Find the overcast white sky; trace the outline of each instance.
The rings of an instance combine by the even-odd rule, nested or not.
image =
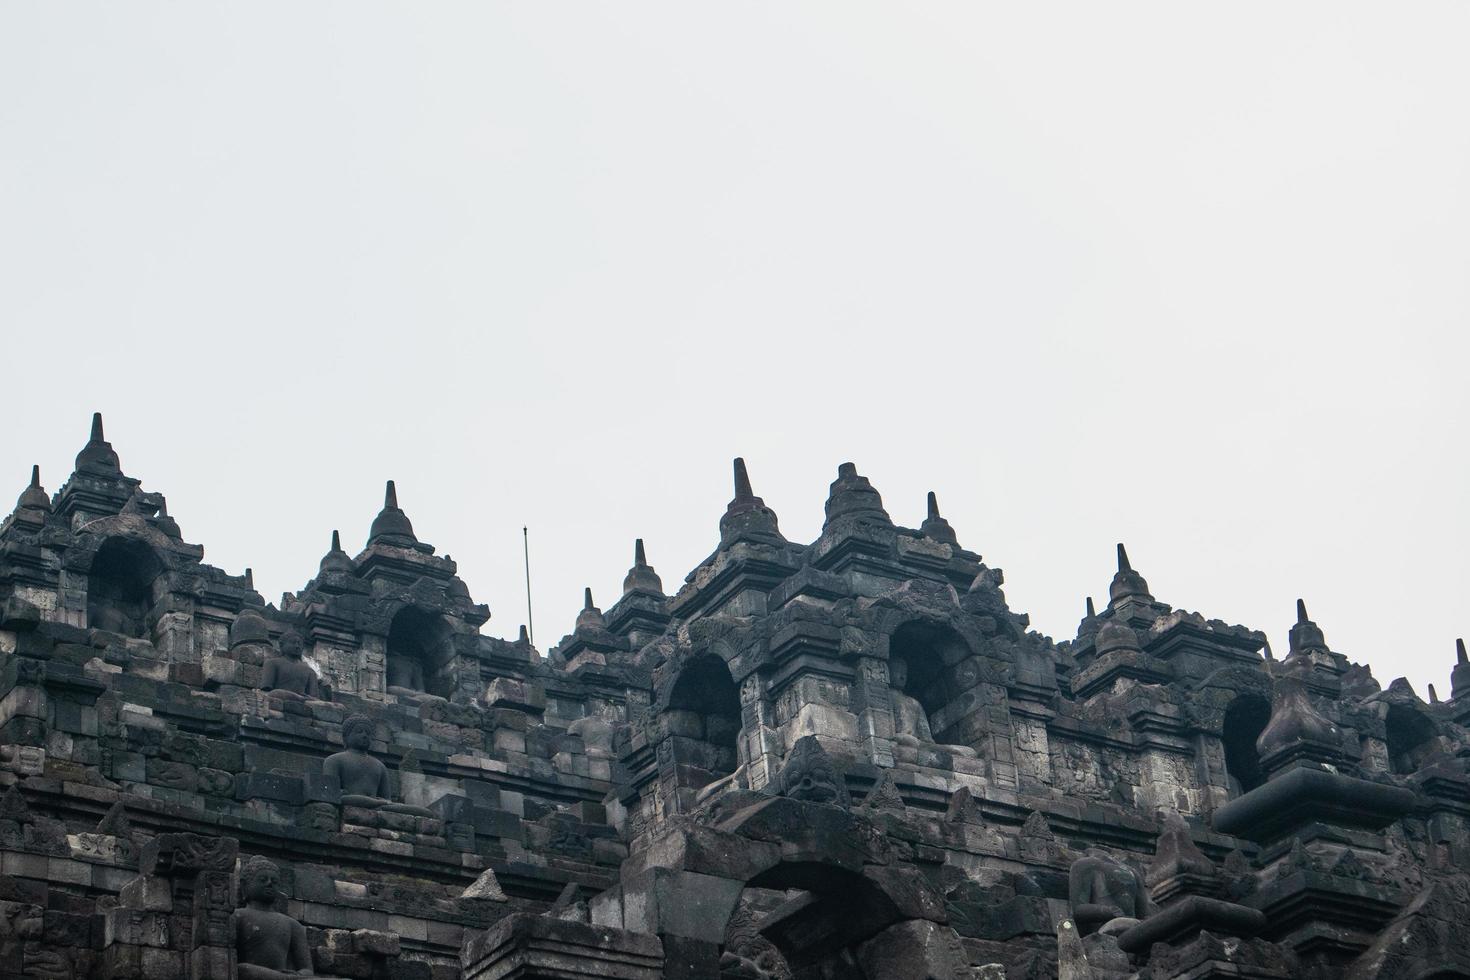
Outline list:
[[[34,461],[54,492],[99,409],[126,471],[166,495],[186,537],[228,571],[251,566],[268,600],[308,581],[335,527],[358,550],[390,476],[421,538],[454,555],[474,595],[493,609],[486,632],[512,636],[525,618],[520,527],[530,525],[539,647],[569,631],[585,583],[609,606],[641,535],[669,592],[714,545],[737,454],[791,539],[813,539],[838,462],[855,460],[900,523],[915,526],[930,488],[965,544],[1006,570],[1010,604],[1058,640],[1073,636],[1086,594],[1104,597],[1119,539],[1162,601],[1268,631],[1279,654],[1300,595],[1336,650],[1447,697],[1454,637],[1470,633],[1465,389],[1470,298],[1470,4],[868,3],[649,4],[4,4],[0,9],[0,382],[0,491],[19,493]]]

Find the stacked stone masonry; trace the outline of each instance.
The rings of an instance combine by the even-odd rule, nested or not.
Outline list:
[[[609,978],[868,980],[1470,977],[1470,663],[1459,645],[1448,700],[1377,680],[1331,648],[1300,602],[1285,657],[1273,659],[1263,634],[1161,603],[1122,550],[1102,608],[1090,601],[1073,640],[1054,643],[1006,605],[1001,572],[961,545],[933,499],[918,530],[895,526],[875,489],[848,463],[838,469],[817,541],[788,542],[740,462],[714,550],[670,596],[638,543],[620,598],[604,611],[588,592],[573,630],[544,656],[526,639],[496,640],[451,559],[417,538],[392,486],[359,554],[344,551],[338,534],[305,587],[267,605],[250,579],[204,564],[157,494],[125,474],[98,417],[69,479],[49,495],[36,472],[0,528],[0,978],[175,980]]]

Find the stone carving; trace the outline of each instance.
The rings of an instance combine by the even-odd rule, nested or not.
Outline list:
[[[603,613],[589,602],[559,658],[494,631],[449,557],[421,540],[391,498],[358,560],[336,540],[314,576],[267,606],[249,575],[207,566],[150,489],[125,476],[100,437],[53,496],[34,478],[0,532],[0,976],[229,979],[329,974],[361,980],[481,980],[515,969],[630,980],[868,976],[908,980],[1006,973],[1010,980],[1380,978],[1470,974],[1460,934],[1470,917],[1470,656],[1449,650],[1427,701],[1335,653],[1302,609],[1285,660],[1263,659],[1264,635],[1165,605],[1122,557],[1114,586],[1064,643],[1037,633],[933,504],[922,527],[896,527],[872,485],[844,466],[819,540],[787,541],[742,472],[715,551],[667,594],[639,548],[622,597]],[[240,875],[236,835],[278,864],[290,904],[275,894],[275,870],[253,860]],[[719,663],[674,699],[672,684],[701,653]],[[623,454],[655,459],[658,440],[633,438]],[[870,788],[859,807],[848,804],[844,780]],[[984,765],[935,741],[973,744]],[[1415,611],[1385,604],[1382,619]]]
[[[288,630],[279,641],[279,655],[271,657],[264,667],[261,688],[277,697],[294,700],[324,700],[322,686],[316,672],[303,658],[303,641],[300,635],[293,630]]]
[[[797,741],[788,754],[781,773],[780,792],[782,796],[808,802],[831,803],[846,807],[851,801],[844,780],[815,736],[804,736]]]
[[[908,662],[900,657],[889,660],[888,669],[891,687],[891,698],[895,732],[895,741],[901,744],[916,747],[922,744],[935,744],[927,713],[918,700],[904,691],[908,676]],[[976,756],[975,750],[966,746],[945,744],[942,748],[952,753],[969,757]]]
[[[424,808],[395,802],[391,799],[391,780],[386,765],[368,753],[374,727],[373,720],[363,715],[348,716],[343,725],[344,750],[328,757],[323,764],[323,775],[328,786],[340,790],[343,805],[432,817],[433,812]]]
[[[586,753],[589,757],[608,758],[612,756],[612,746],[615,729],[620,719],[617,705],[610,702],[600,703],[595,712],[574,721],[568,727],[569,733],[583,739]]]
[[[246,904],[235,912],[234,925],[238,980],[289,980],[315,976],[306,931],[300,922],[273,908],[279,894],[280,870],[274,863],[263,857],[257,856],[249,859],[241,869],[241,894]]]
[[[425,692],[425,684],[422,666],[416,658],[406,655],[390,654],[387,659],[386,674],[388,692],[396,695],[415,699],[423,697]]]
[[[740,902],[732,913],[726,934],[725,949],[719,961],[720,980],[792,980],[793,976],[791,969],[774,944],[760,934],[759,918],[749,902]]]
[[[1135,870],[1098,849],[1090,849],[1071,865],[1068,878],[1068,897],[1079,934],[1083,936],[1105,929],[1109,932],[1120,932],[1147,915],[1148,901],[1143,879]]]

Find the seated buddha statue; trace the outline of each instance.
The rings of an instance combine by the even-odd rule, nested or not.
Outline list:
[[[423,695],[425,685],[422,667],[416,658],[390,652],[387,658],[386,671],[386,688],[388,692],[401,696],[415,698]]]
[[[323,700],[323,689],[315,670],[303,658],[303,641],[300,635],[294,631],[288,631],[281,636],[278,646],[279,655],[271,657],[265,664],[260,688],[277,697],[292,700]]]
[[[891,700],[896,743],[916,748],[922,744],[935,744],[927,713],[918,700],[904,691],[908,677],[908,662],[901,658],[889,660],[889,675],[891,690]],[[975,750],[964,745],[942,745],[944,749],[952,754],[970,757],[976,756]]]
[[[275,864],[261,855],[249,859],[241,868],[241,892],[246,904],[233,913],[238,979],[243,980],[296,980],[303,977],[315,977],[319,980],[332,980],[315,974],[305,928],[300,922],[272,908],[278,896],[280,872]]]
[[[1074,862],[1069,871],[1068,896],[1079,935],[1086,936],[1097,931],[1118,932],[1145,917],[1148,912],[1148,899],[1142,877],[1132,868],[1099,849],[1089,849],[1085,855]]]
[[[390,776],[386,764],[368,753],[374,726],[373,720],[363,715],[351,715],[343,722],[343,737],[346,748],[328,757],[323,764],[323,773],[328,785],[340,789],[342,805],[431,817],[435,814],[427,809],[393,801]]]

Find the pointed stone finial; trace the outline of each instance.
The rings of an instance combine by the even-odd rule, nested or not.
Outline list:
[[[1120,542],[1117,546],[1117,559],[1118,569],[1109,585],[1110,608],[1122,602],[1135,599],[1145,602],[1153,602],[1153,597],[1150,593],[1146,580],[1132,568],[1124,544]]]
[[[461,893],[461,899],[481,899],[498,903],[509,901],[504,893],[492,868],[487,867],[472,884]]]
[[[1299,598],[1297,602],[1297,616],[1296,623],[1289,632],[1289,647],[1288,660],[1298,657],[1314,654],[1326,654],[1328,649],[1323,632],[1309,617],[1303,600]]]
[[[529,645],[529,638],[526,624],[520,624],[517,640],[517,644],[522,645]]]
[[[1434,684],[1431,683],[1427,685],[1427,689],[1429,697],[1429,702],[1432,704],[1436,704],[1441,703]]]
[[[983,826],[986,822],[981,807],[968,786],[962,786],[953,793],[948,801],[945,819],[947,823],[965,823]]]
[[[623,582],[623,596],[635,592],[662,597],[663,593],[661,580],[654,570],[647,562],[643,539],[639,538],[635,540],[634,562]]]
[[[747,501],[755,499],[744,459],[740,457],[736,457],[733,462],[734,484],[734,499],[738,501]]]
[[[339,530],[333,529],[331,540],[331,546],[328,552],[322,559],[319,566],[319,573],[334,572],[351,573],[355,567],[350,557],[342,550]]]
[[[105,440],[101,412],[93,413],[89,440],[76,457],[76,470],[95,474],[115,477],[120,475],[120,464],[117,454]]]
[[[374,520],[370,530],[368,546],[380,542],[398,547],[412,547],[416,540],[411,523],[398,504],[395,480],[386,480],[383,508]]]
[[[575,630],[579,632],[588,629],[606,630],[606,623],[602,612],[594,603],[590,587],[585,587],[584,592],[584,607],[576,619]]]
[[[867,524],[891,524],[891,520],[883,506],[881,496],[866,477],[859,474],[854,463],[845,461],[839,466],[837,478],[830,486],[829,495],[825,505],[825,520],[823,530],[825,535],[836,520],[858,516]]]
[[[24,824],[32,822],[34,817],[18,785],[12,784],[0,797],[0,819],[9,820]]]
[[[721,547],[729,546],[738,540],[751,539],[770,541],[782,541],[775,512],[766,507],[762,499],[754,495],[744,459],[737,456],[734,460],[734,495],[720,521]]]
[[[861,808],[871,813],[884,811],[902,813],[906,809],[891,769],[885,769],[871,791],[862,799]]]
[[[927,495],[927,516],[920,528],[921,533],[927,537],[954,546],[958,545],[956,534],[946,520],[940,515],[935,492],[929,491]]]
[[[50,500],[40,482],[39,465],[34,463],[29,484],[18,498],[16,507],[17,511],[50,512]],[[39,518],[41,514],[34,513],[30,516],[32,521]]]
[[[1086,600],[1086,610],[1085,614],[1088,619],[1096,618],[1096,612],[1093,597],[1087,595]]]
[[[1470,659],[1467,655],[1465,640],[1461,638],[1456,640],[1456,655],[1457,659],[1451,673],[1451,701],[1458,701],[1464,698],[1470,698]]]
[[[99,834],[123,838],[131,838],[132,832],[132,826],[126,815],[126,808],[120,799],[112,805],[99,822],[95,832]]]
[[[253,568],[247,567],[244,571],[244,577],[246,586],[253,589],[254,588],[253,577]]]

